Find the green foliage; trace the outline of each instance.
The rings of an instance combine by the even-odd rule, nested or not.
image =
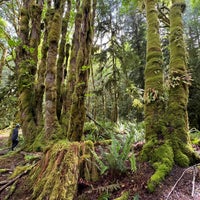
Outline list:
[[[128,200],[129,196],[129,191],[124,191],[121,195],[120,197],[113,199],[116,200]]]
[[[132,150],[132,146],[134,141],[134,137],[133,134],[129,134],[125,135],[124,141],[117,139],[113,134],[111,137],[112,139],[111,144],[106,152],[102,152],[101,159],[95,154],[95,157],[100,168],[102,174],[106,172],[106,170],[110,170],[112,174],[117,173],[125,173],[128,168],[127,163],[128,159],[130,161],[131,165],[131,170],[134,171],[136,170],[136,163],[134,154]]]
[[[105,193],[101,194],[98,198],[98,200],[109,200],[110,198],[110,194],[108,193]]]
[[[136,123],[138,122],[132,121],[134,122],[128,121],[124,121],[120,122],[116,124],[115,124],[114,128],[114,132],[116,133],[117,138],[121,139],[122,141],[124,137],[125,138],[124,134],[127,135],[125,134],[130,134],[130,133],[134,135],[134,142],[136,142],[143,141],[144,139],[145,134],[144,131],[144,122]]]
[[[200,145],[200,131],[198,130],[199,129],[193,128],[189,130],[190,138],[192,143],[196,145]]]

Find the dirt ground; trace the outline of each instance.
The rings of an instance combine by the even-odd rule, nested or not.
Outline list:
[[[74,199],[77,200],[112,200],[118,197],[125,191],[129,191],[130,196],[129,200],[200,200],[200,168],[194,166],[189,168],[182,168],[175,166],[170,174],[166,178],[164,182],[158,187],[154,193],[149,193],[146,188],[147,181],[153,172],[153,170],[148,163],[137,163],[137,172],[128,172],[125,174],[111,177],[110,175],[102,176],[98,182],[94,183],[90,183],[83,180],[79,180],[78,191],[79,196]],[[25,157],[25,152],[20,151],[20,148],[14,151],[10,151],[7,147],[8,135],[7,133],[4,134],[0,132],[0,200],[31,200],[31,188],[28,187],[25,180],[28,175],[24,175],[19,178],[15,180],[10,178],[16,166],[22,166],[26,164]]]

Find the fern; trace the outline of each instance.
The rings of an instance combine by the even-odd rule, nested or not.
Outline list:
[[[108,167],[113,171],[111,172],[124,172],[127,170],[126,163],[127,160],[130,160],[131,164],[131,170],[135,171],[136,169],[136,163],[134,154],[132,153],[130,157],[130,154],[131,150],[134,139],[134,136],[132,135],[127,135],[126,139],[124,144],[120,141],[115,138],[113,134],[112,136],[112,142],[110,147],[108,153],[105,153],[103,157],[104,157]]]
[[[91,151],[91,152],[93,155],[97,163],[97,167],[99,168],[101,175],[105,173],[108,168],[108,166],[106,166],[103,162],[98,156],[95,151]]]

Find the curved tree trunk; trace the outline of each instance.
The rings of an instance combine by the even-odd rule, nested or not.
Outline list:
[[[19,83],[18,81],[19,95],[20,117],[22,127],[22,131],[27,145],[33,142],[37,132],[36,126],[35,95],[34,88],[35,90],[35,77],[37,69],[37,63],[38,47],[40,40],[40,21],[42,10],[43,2],[38,0],[36,4],[34,1],[23,1],[23,6],[21,10],[20,31],[19,36],[21,40],[21,44],[18,48],[17,55],[17,62],[19,69]],[[29,28],[31,23],[31,29]]]

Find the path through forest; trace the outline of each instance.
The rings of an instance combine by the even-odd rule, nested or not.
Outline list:
[[[152,168],[146,163],[138,163],[137,170],[135,173],[129,172],[125,175],[112,178],[110,176],[106,176],[102,177],[102,179],[95,183],[87,183],[82,182],[79,188],[79,196],[74,200],[82,200],[80,197],[87,196],[86,200],[98,200],[103,190],[104,189],[108,189],[108,193],[106,200],[112,200],[118,197],[125,191],[129,191],[130,195],[131,195],[130,200],[136,199],[143,200],[200,200],[200,166],[198,166],[187,168],[182,168],[175,166],[171,173],[167,176],[165,181],[158,187],[154,193],[149,193],[146,189],[146,184],[148,179],[153,172]],[[9,182],[9,178],[12,173],[17,166],[22,166],[26,164],[25,157],[26,152],[19,151],[19,149],[13,152],[7,149],[7,143],[9,135],[9,130],[5,133],[1,132],[0,135],[0,199],[3,200],[9,199],[7,200],[29,200],[31,195],[31,190],[26,184],[25,179],[27,175],[23,176],[15,181],[7,187],[4,185]],[[119,185],[110,192],[109,189],[114,184]]]

